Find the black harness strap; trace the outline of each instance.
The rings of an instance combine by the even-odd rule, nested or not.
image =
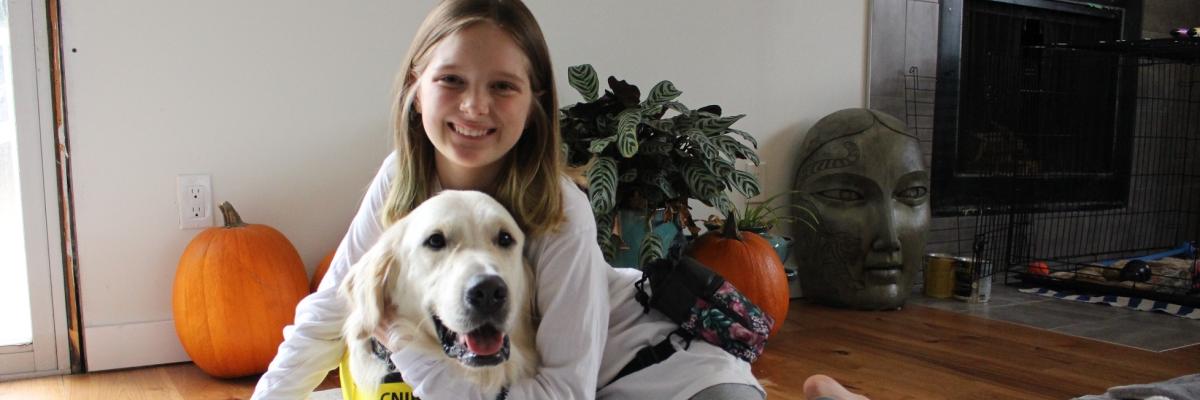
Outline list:
[[[612,381],[615,382],[623,377],[660,362],[667,359],[677,351],[671,342],[671,336],[669,336],[653,346],[648,346],[641,349],[635,356],[617,375]]]

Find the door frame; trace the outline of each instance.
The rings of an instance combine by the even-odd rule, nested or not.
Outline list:
[[[28,273],[33,334],[32,344],[0,347],[0,380],[5,380],[70,373],[71,369],[63,256],[56,159],[56,134],[54,119],[50,41],[46,0],[4,0],[8,3],[12,70],[14,119],[17,129],[17,153]]]

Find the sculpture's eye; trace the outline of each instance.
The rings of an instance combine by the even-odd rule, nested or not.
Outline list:
[[[928,193],[928,188],[921,186],[917,186],[908,188],[898,192],[897,197],[909,199],[917,199],[926,196]]]
[[[816,193],[817,195],[830,200],[850,202],[864,200],[865,198],[862,194],[854,190],[842,189],[831,189],[822,191]]]
[[[927,187],[918,185],[899,190],[895,194],[895,196],[899,202],[915,207],[925,203],[928,199],[928,195],[929,191]]]

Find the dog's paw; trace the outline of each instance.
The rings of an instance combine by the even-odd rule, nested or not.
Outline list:
[[[390,321],[386,321],[377,327],[373,333],[373,338],[390,352],[396,352],[401,350],[414,341],[413,329],[408,329]]]

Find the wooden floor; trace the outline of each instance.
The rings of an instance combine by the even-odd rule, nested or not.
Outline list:
[[[257,380],[257,376],[234,379],[218,379],[210,377],[191,363],[181,363],[160,366],[49,377],[7,382],[0,382],[0,400],[21,400],[60,399],[83,400],[178,400],[209,399],[213,400],[248,399],[252,393]],[[336,374],[331,373],[318,389],[338,388]]]
[[[1111,386],[1152,382],[1200,372],[1200,345],[1162,353],[1157,353],[1041,330],[1020,325],[918,306],[910,306],[900,311],[871,312],[834,309],[793,301],[787,323],[769,343],[762,359],[753,365],[755,374],[768,390],[770,399],[802,399],[798,387],[806,376],[817,373],[833,376],[855,391],[876,399],[1064,399],[1086,394],[1100,394]]]
[[[1114,385],[1150,382],[1200,372],[1200,345],[1159,354],[920,306],[889,312],[864,312],[833,309],[793,301],[787,322],[768,346],[765,355],[752,367],[773,399],[802,399],[800,389],[805,377],[815,373],[830,374],[858,392],[877,400],[905,399],[1065,399],[1083,394],[1100,393]],[[208,377],[189,363],[8,382],[0,382],[0,400],[67,399],[248,399],[256,379],[216,380]],[[337,387],[336,376],[331,376],[319,389]]]

